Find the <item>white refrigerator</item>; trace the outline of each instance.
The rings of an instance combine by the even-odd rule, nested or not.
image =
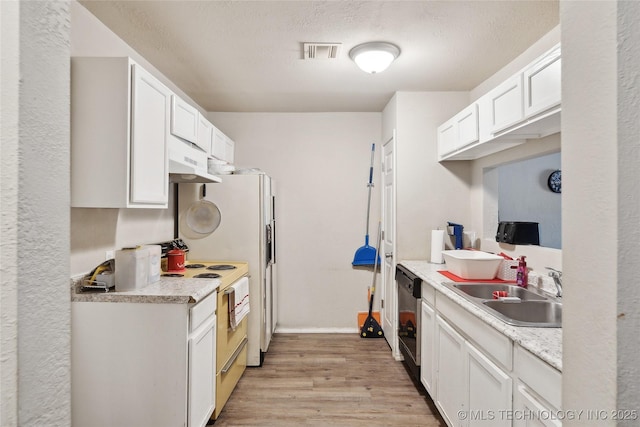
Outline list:
[[[178,209],[179,235],[189,247],[188,259],[208,261],[243,261],[249,263],[249,290],[250,312],[248,316],[247,335],[248,340],[247,366],[261,366],[277,324],[276,265],[276,236],[274,183],[268,175],[261,173],[245,174],[222,175],[222,183],[202,184],[180,184],[178,190]],[[221,217],[220,225],[213,233],[201,238],[194,238],[194,234],[184,229],[183,217],[189,206],[201,199],[203,185],[207,185],[205,199],[212,202],[218,207]]]

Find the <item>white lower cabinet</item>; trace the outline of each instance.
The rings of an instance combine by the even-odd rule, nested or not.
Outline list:
[[[560,426],[561,422],[556,415],[561,407],[561,391],[562,377],[561,373],[516,344],[514,352],[514,374],[517,378],[517,385],[514,391],[514,426]]]
[[[480,351],[467,341],[465,347],[465,365],[468,381],[468,411],[466,415],[469,426],[510,426],[511,422],[508,416],[512,408],[512,380],[510,375],[490,360]]]
[[[435,353],[434,349],[436,325],[436,317],[434,308],[423,300],[421,304],[421,351],[420,355],[421,359],[421,365],[420,372],[421,382],[429,394],[433,396],[435,393],[434,374],[435,366]]]
[[[421,382],[432,398],[448,426],[561,426],[556,416],[561,406],[561,373],[473,315],[423,281],[421,312]]]
[[[189,370],[188,413],[188,426],[205,426],[214,410],[216,398],[215,365],[216,333],[216,316],[212,315],[207,322],[191,334],[189,341]]]
[[[519,384],[514,392],[514,415],[513,426],[540,427],[554,427],[561,426],[561,422],[553,416],[556,412],[545,402],[536,396],[534,392],[525,385]]]
[[[77,426],[106,427],[171,427],[175,426],[204,427],[215,409],[216,333],[216,292],[196,304],[157,303],[72,302],[71,373],[72,425]]]
[[[465,351],[465,339],[456,331],[441,317],[436,315],[436,353],[437,391],[434,401],[449,426],[464,426],[464,416],[460,416],[461,411],[466,411],[465,400],[468,394],[464,369]]]

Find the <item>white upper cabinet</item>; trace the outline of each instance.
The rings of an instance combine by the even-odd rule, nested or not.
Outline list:
[[[439,154],[441,158],[446,155],[476,142],[479,140],[478,107],[476,103],[474,103],[457,114],[438,128],[438,146]]]
[[[171,134],[190,142],[195,143],[197,142],[197,137],[199,117],[199,113],[197,109],[186,102],[176,95],[172,95],[171,112]]]
[[[468,160],[475,159],[507,149],[524,142],[528,139],[537,139],[560,131],[561,89],[561,49],[559,44],[490,91],[468,107],[438,128],[438,149],[440,160]],[[460,116],[471,108],[477,108],[475,116]],[[475,120],[477,126],[471,126]]]
[[[219,160],[224,161],[232,165],[234,161],[234,151],[235,145],[234,141],[218,129],[214,127],[213,130],[213,139],[211,149],[211,155]]]
[[[494,134],[522,120],[524,116],[523,111],[523,99],[522,76],[523,75],[519,74],[509,79],[501,84],[487,95],[490,102],[490,131]]]
[[[524,116],[528,118],[551,108],[559,105],[561,101],[561,47],[557,46],[547,54],[523,72],[524,88]]]
[[[214,126],[201,114],[199,114],[198,122],[197,141],[197,145],[206,152],[207,155],[211,155],[211,152],[213,140],[213,132]]]
[[[121,208],[166,208],[168,204],[168,170],[167,139],[169,130],[170,90],[158,80],[128,57],[97,58],[73,57],[71,65],[71,207]]]

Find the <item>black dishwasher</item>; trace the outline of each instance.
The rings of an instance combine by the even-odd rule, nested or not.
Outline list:
[[[397,331],[398,335],[399,349],[404,358],[404,362],[418,382],[420,379],[420,335],[421,279],[402,265],[397,265],[395,277],[398,285],[398,324]]]

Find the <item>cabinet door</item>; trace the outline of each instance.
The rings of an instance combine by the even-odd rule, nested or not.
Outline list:
[[[207,155],[211,154],[213,135],[213,126],[206,118],[199,114],[198,124],[197,139],[197,144]]]
[[[514,427],[558,427],[562,425],[560,421],[547,416],[556,412],[552,407],[536,397],[526,386],[519,384],[514,394],[514,414],[531,414],[531,417],[514,417],[513,424]],[[540,417],[535,417],[536,414],[540,414]]]
[[[435,395],[435,389],[433,381],[435,368],[434,363],[435,351],[434,347],[435,343],[435,312],[433,308],[423,300],[421,306],[421,354],[421,364],[420,371],[421,381],[427,391],[433,398]]]
[[[233,164],[234,162],[234,154],[235,144],[233,140],[228,137],[226,137],[225,144],[225,156],[224,160],[226,160],[229,164]]]
[[[459,415],[459,411],[466,411],[465,402],[467,394],[466,379],[466,373],[464,372],[465,342],[462,336],[453,329],[444,319],[436,315],[436,348],[437,354],[436,361],[437,379],[436,388],[437,392],[435,402],[443,416],[451,426],[462,426],[464,422]]]
[[[171,115],[171,133],[176,136],[192,143],[197,143],[197,136],[199,116],[198,110],[177,96],[172,94]]]
[[[474,103],[455,116],[455,121],[457,129],[456,149],[458,149],[478,141],[479,139],[478,112],[478,106]]]
[[[211,155],[219,160],[225,160],[226,154],[226,135],[218,129],[214,127],[213,130],[213,138],[211,151]]]
[[[515,124],[523,119],[523,99],[522,74],[518,74],[504,82],[490,93],[491,111],[491,132],[495,134]]]
[[[466,370],[468,374],[468,393],[469,399],[467,407],[469,412],[469,426],[511,426],[511,420],[506,416],[512,407],[512,378],[480,352],[472,345],[466,342]]]
[[[131,129],[130,197],[128,201],[132,204],[168,205],[168,168],[167,141],[170,95],[169,89],[142,68],[134,64],[132,67],[133,83]]]
[[[206,425],[215,408],[216,378],[216,359],[215,355],[216,343],[216,318],[215,314],[193,333],[189,340],[189,383],[188,406],[188,427],[201,427]]]
[[[440,158],[454,151],[457,147],[456,141],[457,139],[456,132],[456,128],[455,121],[452,119],[442,125],[437,129],[438,139],[438,153]]]
[[[560,104],[561,100],[561,51],[560,46],[558,46],[529,68],[523,72],[524,84],[524,113],[525,117],[530,117]]]

